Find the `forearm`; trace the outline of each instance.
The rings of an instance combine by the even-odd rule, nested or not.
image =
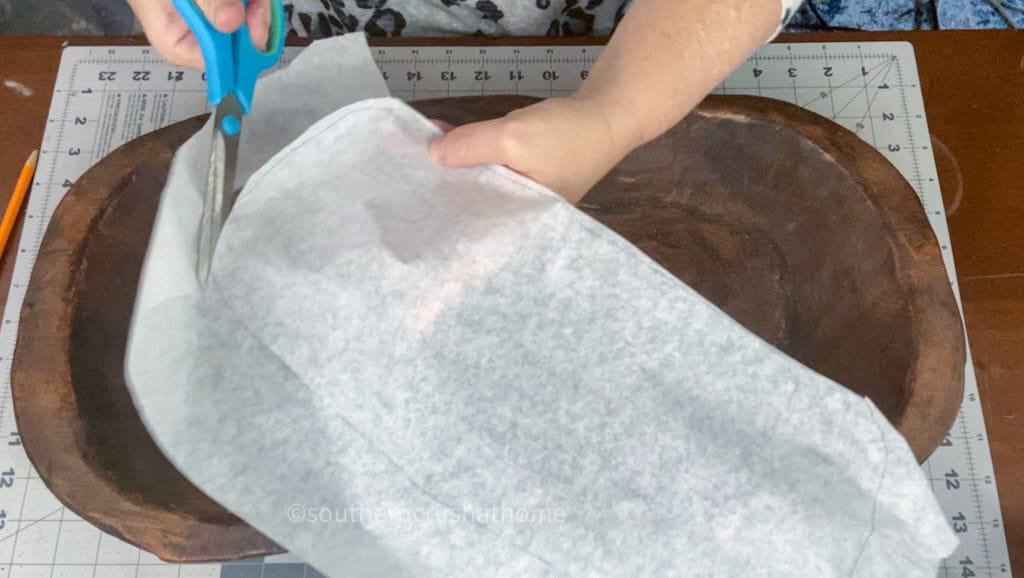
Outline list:
[[[597,113],[606,116],[619,145],[627,151],[653,139],[675,124],[765,41],[779,25],[780,0],[635,0],[585,82],[574,96],[595,104]]]

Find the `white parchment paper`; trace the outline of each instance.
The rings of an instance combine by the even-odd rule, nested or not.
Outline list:
[[[126,362],[131,391],[148,429],[167,456],[199,488],[274,540],[332,577],[863,576],[931,577],[956,543],[907,444],[871,403],[797,363],[754,336],[622,239],[549,191],[502,168],[447,169],[432,163],[426,148],[438,129],[400,101],[387,98],[344,104],[387,93],[361,37],[349,36],[313,45],[286,70],[263,80],[244,137],[238,182],[249,180],[221,235],[207,291],[195,282],[195,244],[210,127],[179,150],[163,197],[140,288]]]

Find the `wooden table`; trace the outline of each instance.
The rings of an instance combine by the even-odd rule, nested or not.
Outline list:
[[[931,133],[949,220],[967,326],[993,456],[1012,565],[1024,573],[1024,339],[1024,32],[957,32],[869,33],[840,33],[781,36],[779,42],[906,40],[914,43]],[[27,97],[10,88],[0,89],[0,109],[3,113],[4,129],[0,135],[0,202],[4,207],[25,157],[41,140],[64,39],[49,37],[0,38],[0,77],[23,84],[33,93]],[[15,232],[0,269],[0,307],[6,300],[19,231]],[[138,44],[138,39],[73,39],[74,44]]]

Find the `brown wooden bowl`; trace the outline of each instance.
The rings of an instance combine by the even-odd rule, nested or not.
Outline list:
[[[920,461],[931,453],[951,425],[961,401],[965,355],[962,327],[935,238],[913,190],[884,158],[855,135],[824,118],[779,101],[746,97],[710,97],[668,134],[631,154],[584,198],[579,207],[620,234],[746,326],[804,364],[871,398],[907,439]],[[213,561],[280,552],[280,548],[196,489],[165,459],[142,425],[123,380],[124,351],[136,286],[159,197],[173,153],[204,121],[197,117],[127,143],[91,169],[73,186],[55,213],[43,241],[24,304],[11,379],[19,430],[28,456],[51,491],[68,507],[100,528],[170,561]],[[479,97],[416,102],[415,106],[429,116],[457,124],[497,116],[533,101],[520,97]]]

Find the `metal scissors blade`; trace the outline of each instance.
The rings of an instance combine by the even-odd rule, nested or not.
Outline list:
[[[175,7],[186,23],[200,46],[205,64],[209,102],[216,108],[207,183],[200,222],[199,251],[197,258],[197,274],[201,284],[205,287],[210,271],[214,250],[224,222],[230,212],[235,200],[234,184],[242,119],[250,111],[257,79],[261,73],[271,68],[278,62],[284,47],[286,24],[282,0],[270,0],[271,16],[268,43],[264,49],[253,46],[247,25],[230,34],[218,32],[208,21],[194,0],[173,0]],[[241,0],[246,6],[250,0]]]
[[[213,134],[207,180],[200,223],[198,266],[198,273],[201,284],[206,285],[211,267],[214,250],[224,221],[231,210],[237,197],[234,185],[239,146],[240,130],[231,135],[225,133],[223,129],[224,119],[233,116],[241,123],[242,114],[240,105],[233,96],[228,96],[215,108]]]

